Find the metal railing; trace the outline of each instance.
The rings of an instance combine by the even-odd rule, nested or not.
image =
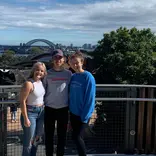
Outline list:
[[[155,95],[156,86],[152,85],[127,85],[105,84],[97,84],[96,103],[96,107],[90,122],[88,130],[86,131],[86,135],[85,139],[87,148],[87,153],[99,154],[108,153],[154,153],[156,148],[156,104],[155,106],[156,98],[156,93]],[[20,113],[19,102],[18,98],[20,86],[13,86],[0,86],[0,152],[0,156],[13,156],[15,155],[20,156],[22,149],[22,136],[23,132],[20,123]],[[77,152],[71,138],[71,130],[69,124],[68,128],[67,137],[66,154],[70,155],[76,154]],[[9,109],[11,104],[15,104],[18,106],[17,115],[17,122],[11,122],[10,109]],[[45,151],[44,142],[42,142],[39,146],[37,155],[44,155]],[[55,143],[57,143],[57,135],[55,138]]]

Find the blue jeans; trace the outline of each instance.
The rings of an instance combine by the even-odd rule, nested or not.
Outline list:
[[[29,119],[31,124],[30,127],[25,127],[24,124],[24,119],[22,115],[21,116],[21,123],[23,130],[24,133],[23,138],[23,147],[22,156],[36,156],[37,148],[36,146],[32,145],[32,142],[36,136],[42,136],[44,132],[44,126],[43,128],[44,120],[44,108],[43,106],[39,107],[35,106],[28,106],[27,104],[27,111],[28,119]]]

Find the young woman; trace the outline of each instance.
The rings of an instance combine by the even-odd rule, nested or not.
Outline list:
[[[57,120],[57,134],[58,138],[57,145],[57,156],[63,156],[64,154],[64,150],[66,138],[66,134],[68,121],[68,87],[71,77],[71,72],[68,70],[64,69],[65,58],[62,51],[60,50],[54,50],[52,56],[52,67],[48,72],[47,76],[44,79],[44,84],[46,92],[45,99],[45,115],[44,120],[45,136],[46,156],[52,156],[54,151],[54,139],[55,123]]]
[[[85,145],[83,138],[85,128],[87,128],[89,121],[90,117],[91,117],[94,110],[95,102],[95,91],[96,89],[95,80],[91,73],[87,71],[86,71],[81,67],[83,67],[84,59],[83,55],[79,52],[76,53],[70,57],[70,62],[69,62],[71,66],[75,72],[71,78],[70,87],[69,102],[70,102],[69,106],[70,114],[70,120],[73,131],[73,140],[75,141],[77,148],[79,156],[86,156],[86,152]]]
[[[43,134],[44,130],[43,131],[44,115],[44,105],[43,107],[44,102],[43,99],[45,94],[45,90],[43,86],[42,81],[43,78],[46,74],[46,68],[44,64],[40,62],[36,62],[33,67],[29,78],[24,84],[21,90],[20,96],[21,116],[21,123],[23,130],[24,134],[23,139],[23,149],[22,156],[35,156],[36,154],[37,146],[35,146],[35,143],[40,140],[40,136]]]

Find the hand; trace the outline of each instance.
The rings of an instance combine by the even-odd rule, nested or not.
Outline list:
[[[24,120],[24,126],[26,127],[30,127],[31,123],[29,119],[28,118]]]

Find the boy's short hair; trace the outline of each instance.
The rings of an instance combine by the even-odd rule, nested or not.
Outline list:
[[[79,51],[75,52],[71,57],[71,59],[76,58],[80,58],[82,62],[84,62],[84,58],[83,54]]]

